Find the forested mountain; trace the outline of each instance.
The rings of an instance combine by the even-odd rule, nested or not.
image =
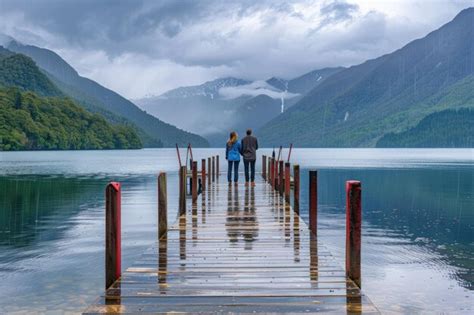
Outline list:
[[[190,143],[197,147],[208,146],[207,141],[199,136],[179,129],[154,117],[141,110],[133,103],[114,92],[89,79],[82,77],[66,62],[58,55],[52,51],[34,46],[21,44],[15,41],[11,41],[6,48],[13,51],[24,54],[32,58],[38,65],[42,69],[46,72],[61,90],[65,94],[69,95],[74,98],[77,102],[94,112],[102,114],[111,121],[128,121],[134,124],[137,129],[145,146],[174,146],[176,142],[182,145],[186,145]]]
[[[470,148],[474,147],[474,108],[463,108],[459,110],[447,110],[431,114],[422,119],[415,127],[400,133],[390,133],[383,136],[377,143],[377,147],[400,147],[423,148],[443,147],[448,148],[459,148],[463,147]]]
[[[474,106],[472,76],[474,72],[474,7],[460,12],[453,20],[425,37],[414,41],[394,52],[335,73],[315,88],[285,113],[280,115],[263,127],[260,133],[263,143],[270,145],[286,144],[291,142],[299,146],[336,147],[358,147],[375,146],[378,140],[387,133],[398,133],[413,127],[426,116],[440,110]],[[455,93],[457,97],[447,97]]]
[[[27,150],[50,149],[116,149],[141,148],[142,144],[135,130],[128,126],[121,124],[110,124],[100,115],[89,113],[69,99],[58,89],[38,67],[32,59],[24,55],[12,53],[0,46],[0,150]]]

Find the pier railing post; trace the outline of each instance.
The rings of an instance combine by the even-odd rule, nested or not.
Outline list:
[[[205,191],[206,189],[206,159],[202,159],[201,164],[201,175],[202,191]]]
[[[195,203],[197,202],[198,189],[198,185],[197,166],[197,162],[195,161],[193,161],[192,168],[192,202]]]
[[[216,181],[215,180],[215,169],[216,171],[215,164],[215,156],[212,156],[212,182]]]
[[[266,179],[266,166],[267,164],[266,160],[266,156],[264,155],[262,155],[262,176],[265,181]]]
[[[121,275],[121,185],[117,182],[110,182],[106,188],[106,229],[106,242],[105,265],[105,286],[107,290]]]
[[[272,158],[270,158],[269,176],[269,182],[271,187],[275,186],[274,185],[274,178],[273,180],[274,172],[274,159]]]
[[[317,183],[317,171],[315,170],[310,170],[309,173],[309,227],[313,234],[317,236],[317,204],[318,200]]]
[[[219,155],[216,155],[216,180],[219,180]]]
[[[293,189],[294,195],[293,208],[296,213],[299,213],[299,208],[300,188],[300,175],[299,164],[298,166],[297,164],[293,166],[293,172],[294,182]]]
[[[187,178],[187,166],[184,165],[180,167],[179,176],[179,214],[182,215],[186,213],[186,196],[187,182],[186,184]]]
[[[361,210],[361,185],[360,181],[351,180],[346,182],[346,276],[353,280],[361,288]]]
[[[165,172],[160,172],[158,179],[158,239],[161,239],[164,235],[166,239],[167,227],[167,177]]]
[[[267,172],[266,177],[267,182],[270,182],[270,177],[271,161],[271,157],[268,157],[267,161],[268,160]]]
[[[284,194],[284,187],[285,189],[284,180],[284,161],[282,160],[280,161],[279,162],[279,173],[278,188],[280,196],[283,196]]]
[[[207,175],[208,179],[208,186],[212,185],[211,184],[212,173],[211,170],[211,157],[208,157],[208,165],[207,169],[208,173]]]
[[[285,164],[285,174],[284,178],[285,182],[285,187],[284,191],[285,195],[285,199],[287,203],[290,203],[290,193],[291,179],[291,175],[290,164],[291,163],[287,162]]]

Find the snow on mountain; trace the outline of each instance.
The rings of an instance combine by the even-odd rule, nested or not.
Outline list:
[[[230,77],[226,78],[222,78],[211,81],[206,82],[203,84],[194,86],[182,87],[168,91],[161,95],[160,94],[160,98],[185,98],[197,96],[201,96],[208,97],[212,99],[219,97],[219,89],[227,87],[233,87],[248,84],[252,82],[241,79]]]

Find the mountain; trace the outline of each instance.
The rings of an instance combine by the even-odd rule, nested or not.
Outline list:
[[[200,85],[176,88],[159,96],[145,98],[135,101],[140,107],[155,116],[178,126],[205,136],[211,145],[218,146],[225,140],[231,130],[243,131],[248,128],[257,130],[263,125],[281,113],[281,108],[287,109],[298,100],[309,90],[315,87],[333,74],[341,70],[343,68],[327,68],[319,70],[312,71],[299,77],[289,80],[277,78],[272,78],[265,81],[251,81],[230,77],[218,79],[206,82]]]
[[[192,143],[196,147],[208,146],[208,142],[200,136],[181,130],[152,116],[141,110],[134,104],[113,91],[108,89],[89,79],[82,77],[65,61],[58,55],[52,51],[34,46],[21,44],[15,41],[10,41],[7,47],[9,50],[29,56],[37,63],[39,67],[45,71],[61,90],[65,94],[69,95],[82,105],[91,111],[103,114],[107,118],[113,121],[127,121],[137,129],[145,146],[164,146],[169,147],[174,146],[176,142],[182,146]]]
[[[377,143],[377,147],[400,147],[423,148],[434,148],[438,147],[453,148],[459,147],[474,148],[474,109],[470,108],[463,108],[458,110],[445,110],[431,114],[425,117],[414,127],[400,133],[393,133],[385,134]]]
[[[337,147],[360,147],[375,146],[378,140],[386,134],[403,132],[415,126],[427,115],[443,110],[474,106],[472,77],[474,73],[474,7],[462,11],[450,22],[423,38],[411,42],[397,51],[340,71],[332,75],[312,90],[290,109],[267,124],[260,131],[261,142],[267,145],[274,145],[292,143],[299,146]],[[455,93],[457,97],[446,97]]]

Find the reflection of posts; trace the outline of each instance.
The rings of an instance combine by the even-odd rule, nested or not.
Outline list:
[[[121,187],[119,182],[112,182],[107,185],[106,190],[106,243],[105,268],[105,286],[107,290],[121,275]]]
[[[166,237],[159,240],[159,249],[158,270],[158,283],[161,284],[166,284],[167,280],[167,239]],[[166,287],[166,286],[163,288],[165,291]],[[162,288],[160,286],[160,291]]]
[[[167,227],[167,186],[166,173],[160,172],[158,179],[158,239],[160,239],[164,236],[166,239]]]
[[[318,280],[318,250],[317,239],[316,235],[310,234],[310,278],[313,282]],[[311,283],[316,285],[318,284],[316,283]]]
[[[294,185],[293,186],[294,195],[293,208],[295,212],[299,214],[299,208],[300,188],[300,178],[299,165],[294,165],[293,168]]]
[[[361,182],[352,180],[346,182],[346,276],[353,280],[361,288],[361,211]]]
[[[179,229],[180,257],[181,260],[185,260],[186,258],[186,214],[182,215],[181,215],[179,219]]]
[[[293,232],[294,242],[293,247],[294,245],[294,260],[295,262],[299,262],[300,260],[300,237],[299,220],[299,216],[295,215],[295,213],[293,213]]]
[[[317,235],[317,172],[316,170],[313,170],[309,171],[309,227],[311,231],[314,235]]]
[[[182,215],[186,213],[186,190],[187,186],[186,182],[187,178],[187,170],[186,166],[182,166],[180,167],[179,178],[179,215]]]

